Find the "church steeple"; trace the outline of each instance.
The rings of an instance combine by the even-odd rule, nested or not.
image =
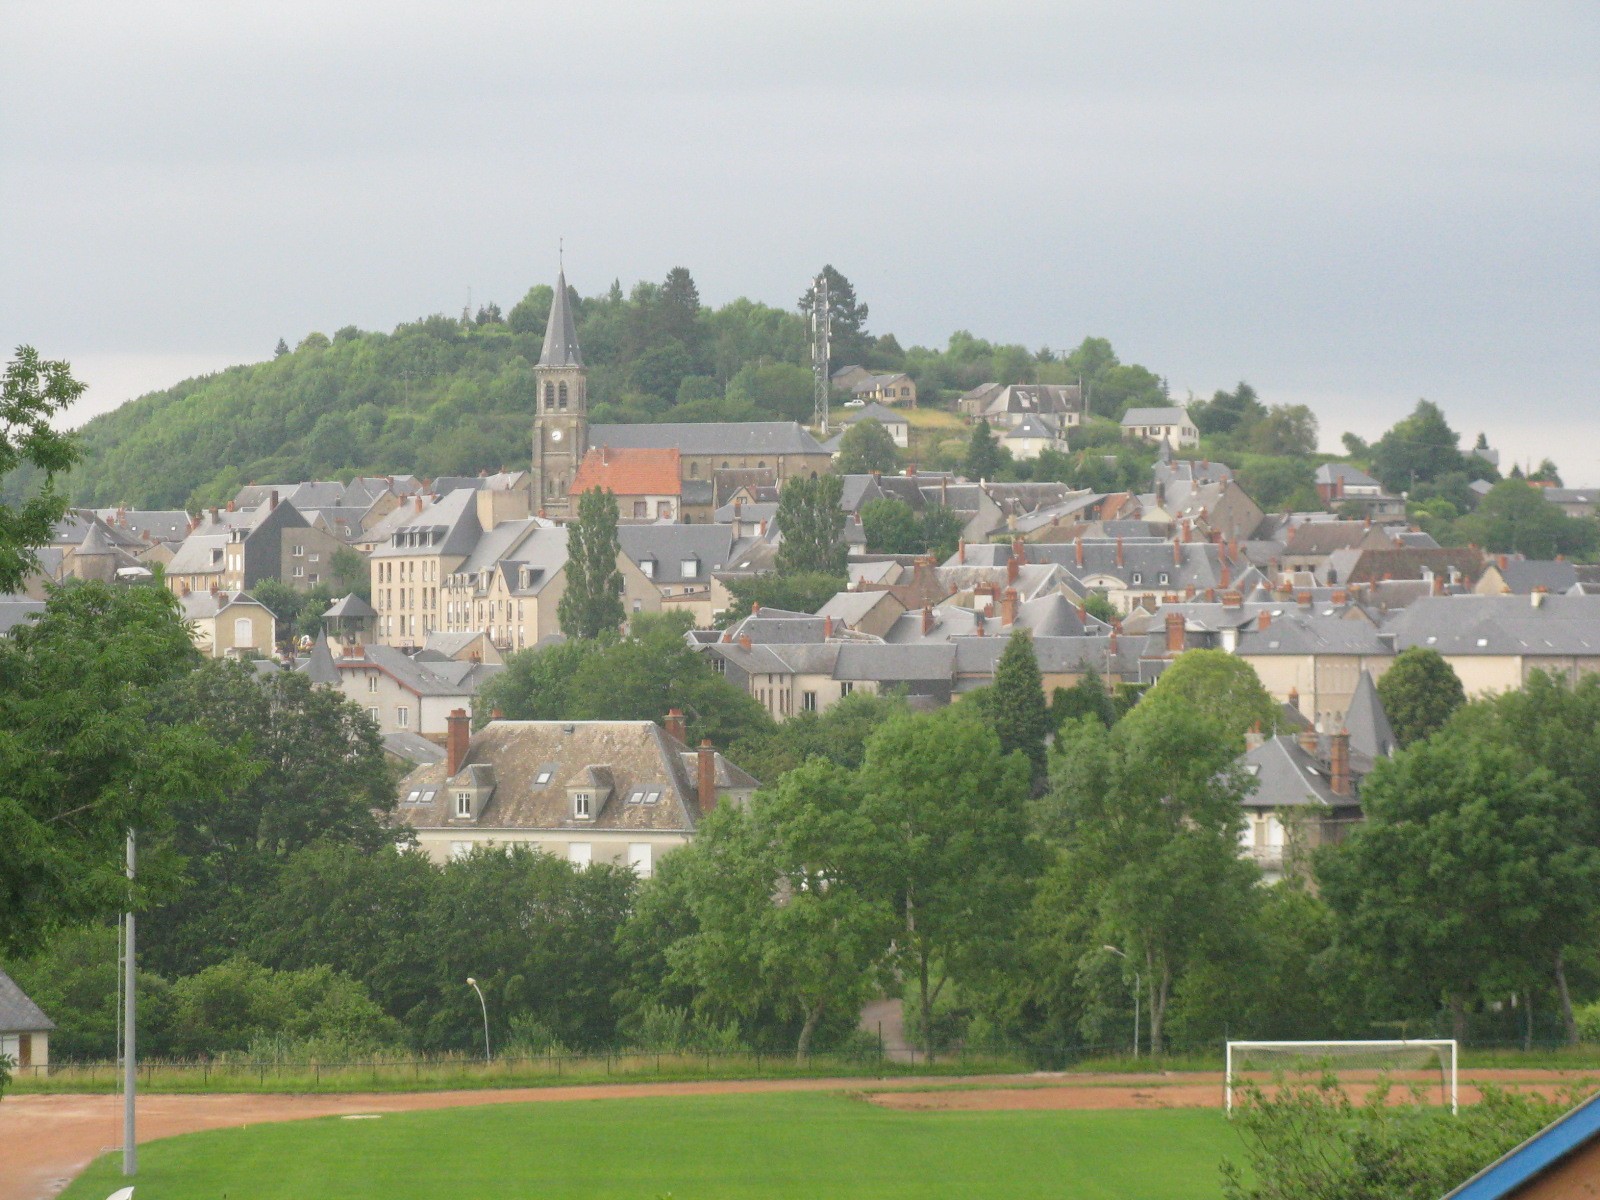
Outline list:
[[[571,510],[568,493],[588,445],[586,378],[563,266],[559,271],[540,358],[534,368],[535,408],[532,465],[535,508],[553,518],[567,517]]]
[[[542,367],[582,367],[583,363],[568,295],[563,266],[559,272],[551,309],[549,314],[543,347],[538,365]]]

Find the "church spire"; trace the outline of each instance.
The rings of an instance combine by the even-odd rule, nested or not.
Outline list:
[[[569,299],[563,266],[559,271],[542,350],[538,365],[542,367],[583,367],[582,359]]]

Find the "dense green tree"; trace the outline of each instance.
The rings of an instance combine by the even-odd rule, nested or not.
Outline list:
[[[1437,651],[1423,647],[1412,647],[1401,652],[1377,683],[1377,690],[1399,745],[1405,747],[1430,736],[1441,728],[1455,711],[1465,702],[1464,688],[1454,670]]]
[[[1253,728],[1269,734],[1277,730],[1280,708],[1266,691],[1250,664],[1222,650],[1195,649],[1184,652],[1161,674],[1134,711],[1137,721],[1159,722],[1166,719],[1176,705],[1205,712],[1214,719],[1229,738],[1240,739]]]
[[[862,362],[872,345],[872,339],[866,328],[869,312],[868,304],[858,302],[854,287],[846,277],[828,263],[820,273],[827,279],[829,300],[831,366]],[[802,314],[809,317],[814,302],[812,290],[808,288],[799,298],[798,307]]]
[[[878,833],[861,804],[851,775],[829,762],[815,761],[794,769],[745,809],[722,808],[705,822],[686,866],[697,930],[667,951],[675,970],[693,982],[700,1001],[751,1020],[764,1005],[797,1024],[796,1060],[803,1063],[821,1021],[831,1013],[852,1021],[874,986],[873,967],[888,951],[897,928],[897,912],[887,894],[873,886]]]
[[[822,758],[850,771],[858,770],[864,761],[867,741],[883,723],[908,711],[905,699],[895,692],[878,693],[854,692],[821,711],[803,711],[765,729],[747,733],[730,747],[729,757],[760,780],[774,784],[784,774],[814,758]]]
[[[1051,732],[1050,715],[1031,635],[1028,630],[1016,630],[1009,638],[996,666],[993,685],[988,701],[988,709],[1004,753],[1020,752],[1030,761],[1035,781],[1043,781],[1047,768],[1047,738]]]
[[[1342,937],[1383,963],[1391,985],[1421,1007],[1443,1000],[1453,1012],[1456,1038],[1465,1037],[1467,1006],[1486,991],[1517,988],[1548,978],[1560,952],[1593,933],[1600,885],[1600,849],[1574,841],[1573,833],[1592,826],[1591,802],[1545,767],[1532,768],[1514,751],[1448,729],[1378,762],[1362,784],[1363,821],[1341,845],[1318,852],[1317,870],[1323,893],[1340,918]]]
[[[1455,526],[1455,539],[1474,543],[1494,552],[1520,554],[1537,559],[1550,559],[1558,554],[1574,557],[1590,557],[1600,545],[1600,523],[1592,518],[1573,518],[1545,499],[1541,489],[1515,479],[1507,479],[1496,483],[1478,504],[1476,511],[1460,519]]]
[[[189,974],[230,954],[238,937],[239,916],[292,853],[319,840],[348,843],[370,851],[395,841],[393,772],[386,761],[375,725],[361,709],[335,690],[313,686],[305,674],[285,671],[259,678],[249,665],[212,660],[167,688],[154,713],[160,721],[195,727],[210,743],[238,754],[249,775],[216,795],[180,797],[171,802],[172,827],[159,845],[183,864],[184,882],[148,922],[143,938],[146,961],[159,973],[175,977]]]
[[[618,512],[615,495],[593,488],[579,498],[577,519],[568,526],[568,557],[566,565],[566,588],[558,604],[558,619],[562,632],[569,638],[590,639],[619,630],[626,616],[622,598],[622,578],[617,564],[620,548],[617,532]]]
[[[777,560],[779,573],[814,572],[838,575],[843,573],[847,552],[842,536],[845,515],[840,505],[843,483],[841,476],[831,475],[790,479],[780,491],[777,525],[782,539]]]
[[[1242,464],[1235,477],[1240,487],[1266,512],[1321,510],[1323,504],[1314,487],[1314,465],[1304,458],[1250,457]]]
[[[912,996],[925,1051],[931,1051],[934,1003],[949,980],[976,981],[993,970],[1025,905],[1036,865],[1027,835],[1028,764],[1022,756],[1005,754],[994,731],[959,706],[924,715],[891,718],[870,739],[860,777],[864,814],[880,833],[873,885],[900,916],[894,955]]]
[[[957,513],[945,506],[936,504],[926,507],[921,519],[922,530],[921,534],[922,548],[942,562],[957,553],[962,535],[965,530],[965,523]]]
[[[892,437],[879,421],[866,419],[857,422],[847,428],[841,438],[836,470],[844,474],[861,474],[875,472],[892,475],[898,468],[897,449]]]
[[[726,583],[731,599],[731,606],[718,616],[717,625],[726,627],[750,614],[753,605],[795,612],[814,613],[838,592],[847,589],[848,580],[842,571],[804,571],[800,572],[729,578]]]
[[[1109,691],[1100,675],[1092,667],[1070,688],[1056,688],[1052,697],[1049,715],[1052,730],[1060,730],[1068,721],[1091,716],[1107,728],[1116,723],[1117,713]]]
[[[26,959],[8,960],[3,965],[21,989],[55,1021],[57,1027],[50,1035],[49,1051],[55,1060],[115,1060],[119,1041],[119,928],[115,923],[101,922],[56,930],[42,950]],[[164,1054],[163,1038],[152,1039],[153,1030],[167,1025],[163,1015],[167,980],[141,968],[136,980],[141,1027],[138,1035],[143,1052]]]
[[[1238,856],[1238,835],[1243,819],[1240,801],[1251,785],[1237,761],[1243,739],[1197,708],[1179,700],[1164,705],[1160,720],[1122,720],[1109,732],[1098,720],[1083,717],[1063,730],[1052,758],[1052,792],[1037,808],[1041,829],[1060,845],[1092,911],[1096,945],[1117,945],[1139,970],[1147,1004],[1150,1045],[1157,1052],[1163,1047],[1167,1014],[1175,986],[1194,963],[1229,954],[1250,920],[1258,870]]]
[[[274,358],[280,358],[289,354],[290,349],[285,340],[281,336],[275,347],[274,354]]]
[[[754,697],[720,677],[707,656],[691,648],[684,639],[692,623],[687,614],[669,614],[642,614],[636,617],[629,637],[615,641],[578,661],[572,675],[565,717],[596,720],[663,720],[670,709],[679,708],[686,714],[691,745],[706,737],[724,748],[739,737],[766,729],[771,719]]]
[[[1459,435],[1450,427],[1438,406],[1422,399],[1410,415],[1401,420],[1372,445],[1372,470],[1381,483],[1392,492],[1403,492],[1445,473],[1464,469],[1464,459],[1458,447]]]
[[[345,595],[352,594],[371,604],[371,574],[366,559],[357,551],[349,547],[339,547],[330,557],[329,572],[341,598]]]
[[[1233,391],[1217,390],[1210,401],[1199,401],[1188,406],[1191,418],[1202,436],[1227,435],[1241,429],[1248,430],[1266,415],[1267,410],[1261,403],[1254,388],[1242,380]]]
[[[506,657],[503,670],[485,684],[475,708],[479,726],[486,721],[490,712],[498,711],[511,720],[557,720],[569,715],[574,703],[571,681],[585,659],[603,649],[597,641],[568,640],[521,650]]]
[[[34,550],[50,543],[54,524],[64,514],[68,500],[56,487],[56,477],[70,469],[81,455],[72,437],[52,429],[52,419],[60,416],[84,391],[86,386],[72,377],[68,363],[43,360],[31,346],[20,346],[0,377],[0,480],[25,467],[38,483],[34,494],[11,505],[0,501],[0,593],[19,591],[24,577],[38,565]]]
[[[191,722],[165,720],[157,704],[164,690],[199,662],[170,593],[161,588],[119,588],[87,583],[66,586],[52,596],[44,613],[0,640],[0,856],[0,950],[19,952],[35,947],[52,927],[103,917],[171,890],[174,864],[150,855],[132,897],[123,875],[125,834],[131,828],[158,842],[181,805],[216,803],[239,778],[240,758]]]
[[[999,445],[986,420],[979,418],[970,436],[963,467],[964,475],[975,480],[993,480],[1000,476],[1010,455]]]
[[[1318,421],[1312,411],[1304,405],[1273,405],[1264,416],[1253,424],[1249,433],[1249,448],[1259,454],[1302,458],[1314,454],[1317,448]]]
[[[914,554],[924,550],[922,524],[916,512],[904,501],[890,496],[868,501],[861,509],[860,518],[867,550],[872,553],[897,554]]]

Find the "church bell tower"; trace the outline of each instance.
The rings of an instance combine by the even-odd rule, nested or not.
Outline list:
[[[563,270],[559,272],[540,359],[534,368],[536,388],[532,465],[535,510],[560,520],[575,515],[575,506],[569,503],[568,493],[588,445],[586,377]]]

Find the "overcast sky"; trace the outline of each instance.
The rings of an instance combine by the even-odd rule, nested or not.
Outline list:
[[[1423,395],[1442,404],[1457,427],[1519,457],[1552,455],[1573,482],[1600,482],[1600,13],[1594,1],[1193,3],[695,2],[192,4],[0,0],[0,340],[70,359],[92,386],[85,413],[219,365],[266,358],[277,340],[353,323],[367,329],[494,299],[507,309],[531,284],[551,280],[563,236],[570,279],[585,294],[690,266],[708,304],[743,295],[788,306],[825,260],[852,278],[878,332],[938,345],[958,327],[999,340],[1067,347],[1094,333],[1196,395],[1247,378],[1267,400],[1312,403],[1329,446],[1345,428],[1375,435]]]

